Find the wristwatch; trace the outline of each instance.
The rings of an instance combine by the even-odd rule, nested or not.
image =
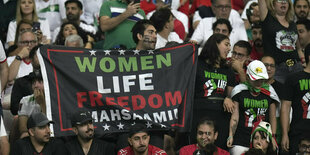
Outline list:
[[[16,55],[15,59],[21,61],[22,61],[22,58],[18,55]]]

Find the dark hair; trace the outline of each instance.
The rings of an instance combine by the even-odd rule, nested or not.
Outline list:
[[[251,26],[252,29],[257,28],[262,28],[262,26],[261,22],[255,22],[257,23],[252,23]]]
[[[310,43],[308,44],[307,44],[304,51],[305,51],[305,59],[307,65],[309,63],[310,49]]]
[[[157,32],[161,32],[163,30],[166,23],[169,22],[170,16],[174,16],[173,15],[170,9],[168,8],[162,8],[158,10],[151,16],[150,20],[154,23],[154,26],[157,31]]]
[[[217,1],[221,1],[219,0],[211,0],[211,4],[214,5]],[[231,3],[231,0],[229,0],[229,3]]]
[[[302,141],[305,141],[310,142],[310,135],[309,134],[307,135],[303,135],[300,140],[299,143],[300,145]]]
[[[239,40],[238,42],[234,44],[234,48],[236,46],[243,48],[245,48],[247,51],[247,55],[250,55],[251,53],[252,48],[249,42],[243,40]]]
[[[43,81],[42,74],[41,75],[41,70],[35,70],[29,74],[29,79],[30,77],[32,85],[35,81]]]
[[[268,147],[266,153],[266,155],[276,155],[277,154],[275,150],[273,150],[273,145],[271,141],[272,141],[271,138],[269,144],[268,142]],[[268,139],[269,138],[267,133],[263,131],[257,131],[260,135],[262,138],[263,139]],[[252,141],[252,146],[254,147],[253,143],[254,141],[253,139]]]
[[[229,20],[222,18],[218,19],[217,19],[215,23],[213,23],[212,28],[213,32],[214,32],[217,25],[221,24],[225,24],[227,27],[229,31],[229,35],[231,33],[232,29],[232,27],[229,21]]]
[[[200,56],[199,54],[199,59],[207,60],[205,61],[209,64],[207,65],[215,66],[218,62],[221,68],[222,67],[225,65],[226,61],[227,60],[221,59],[221,60],[219,63],[218,60],[220,57],[220,52],[217,44],[220,44],[223,40],[228,39],[229,41],[229,39],[226,35],[220,34],[213,34],[207,41],[204,46],[202,50]]]
[[[64,45],[65,43],[65,39],[66,39],[63,34],[64,28],[65,26],[69,24],[73,25],[76,29],[77,30],[77,34],[82,38],[84,43],[86,43],[88,39],[87,36],[87,35],[91,35],[90,34],[81,29],[75,22],[67,21],[63,23],[62,24],[60,30],[57,36],[54,44],[57,45]]]
[[[294,0],[293,6],[295,7],[298,1],[301,1],[299,0]],[[309,8],[310,4],[308,0],[307,0],[303,0],[307,2]]]
[[[256,2],[252,2],[249,7],[250,8],[246,9],[246,15],[249,22],[252,23],[251,18],[250,18],[253,14],[253,10],[255,6],[258,6],[258,3]]]
[[[205,124],[210,126],[214,128],[214,132],[218,132],[218,130],[217,125],[215,121],[208,117],[204,117],[201,119],[200,120],[197,125],[197,129],[198,131],[198,127],[201,125],[204,125]]]
[[[154,26],[153,22],[149,20],[143,19],[145,20],[141,20],[136,23],[133,27],[131,31],[132,32],[132,36],[135,43],[137,44],[139,40],[137,36],[137,34],[142,34],[140,35],[144,36],[144,32],[147,28],[150,25]]]
[[[246,152],[245,153],[244,155],[265,155],[263,151],[261,149],[251,148]]]
[[[298,20],[296,23],[296,25],[300,24],[306,26],[304,27],[308,30],[306,31],[310,31],[310,20],[308,19],[301,19],[303,20]]]
[[[68,0],[65,2],[65,6],[67,6],[67,4],[72,3],[76,3],[78,7],[79,7],[82,11],[83,7],[82,3],[78,0]]]

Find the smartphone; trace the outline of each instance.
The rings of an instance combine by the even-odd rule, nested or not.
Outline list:
[[[33,24],[32,31],[35,32],[38,30],[40,30],[40,23],[38,22],[34,22]]]

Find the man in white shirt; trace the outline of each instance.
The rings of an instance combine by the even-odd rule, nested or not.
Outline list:
[[[212,10],[215,15],[215,17],[209,17],[201,19],[201,18],[197,12],[195,14],[193,22],[197,24],[198,23],[199,23],[192,36],[190,40],[198,43],[202,47],[211,35],[213,34],[212,25],[216,20],[221,18],[228,19],[230,22],[232,27],[232,31],[230,35],[230,42],[232,47],[236,42],[240,40],[244,40],[247,41],[248,39],[246,31],[244,25],[244,23],[237,11],[231,9],[231,1],[229,0],[213,0],[212,3],[212,7],[211,5]]]

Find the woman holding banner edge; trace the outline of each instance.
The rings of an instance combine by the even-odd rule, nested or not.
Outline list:
[[[207,41],[201,52],[198,59],[195,88],[195,96],[193,109],[193,113],[192,126],[196,126],[199,119],[206,116],[209,117],[218,123],[219,132],[217,140],[215,143],[217,146],[223,149],[227,149],[226,144],[226,138],[228,137],[229,129],[229,122],[231,114],[234,108],[234,104],[230,98],[230,94],[233,88],[236,84],[233,71],[231,69],[226,63],[226,59],[227,55],[230,50],[230,42],[228,37],[224,35],[220,34],[213,34]],[[191,132],[191,143],[195,143],[196,130]]]

